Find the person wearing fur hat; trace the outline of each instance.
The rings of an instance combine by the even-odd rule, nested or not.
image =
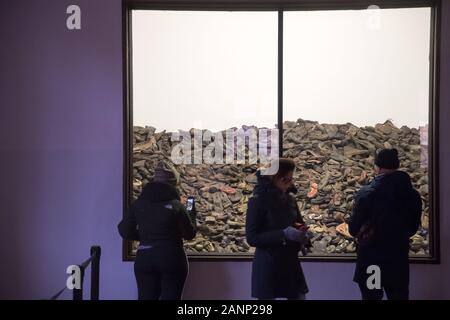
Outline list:
[[[385,292],[388,300],[407,300],[409,296],[409,238],[416,233],[420,224],[422,209],[422,203],[420,195],[413,187],[410,177],[406,172],[399,170],[400,163],[397,149],[382,149],[375,156],[375,162],[376,176],[368,185],[364,186],[356,193],[353,211],[349,223],[349,233],[357,239],[357,261],[353,280],[358,283],[361,291],[362,299],[367,300],[381,300]],[[373,272],[368,270],[371,265],[379,268],[379,274],[380,278],[379,285],[374,281],[368,281]]]
[[[153,180],[145,185],[139,197],[132,205],[129,212],[119,224],[118,229],[121,236],[125,239],[141,241],[136,254],[134,269],[138,290],[138,299],[143,300],[177,300],[181,299],[185,281],[188,273],[188,264],[183,245],[183,239],[190,240],[196,236],[196,216],[195,207],[188,212],[181,200],[177,186],[179,182],[179,175],[175,168],[167,161],[160,161],[156,166]]]

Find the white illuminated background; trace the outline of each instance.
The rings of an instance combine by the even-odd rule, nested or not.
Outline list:
[[[246,124],[273,128],[277,121],[277,36],[278,12],[210,12],[133,10],[132,17],[133,124],[142,126],[149,125],[161,130],[175,131],[179,129],[201,128],[216,131]],[[430,8],[284,12],[284,120],[295,120],[299,118],[327,123],[352,123],[359,126],[372,125],[390,119],[398,126],[420,127],[428,123],[430,27]]]

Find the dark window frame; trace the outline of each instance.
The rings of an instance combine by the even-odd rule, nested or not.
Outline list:
[[[429,229],[432,233],[430,237],[430,257],[410,257],[411,263],[434,264],[440,264],[439,201],[439,96],[439,76],[440,22],[441,0],[379,0],[375,2],[364,0],[195,0],[122,0],[123,81],[124,125],[123,209],[124,216],[129,210],[131,205],[132,185],[132,164],[131,160],[133,140],[132,89],[132,70],[131,59],[132,55],[131,38],[131,11],[138,9],[156,10],[221,11],[278,11],[278,126],[282,132],[283,102],[282,90],[283,86],[283,11],[296,11],[365,9],[370,5],[376,4],[381,8],[400,8],[431,7],[430,50],[429,131],[428,139],[429,157],[428,169],[431,189],[429,193],[430,225]],[[253,254],[210,254],[188,254],[189,259],[206,261],[221,260],[247,261],[253,259]],[[346,256],[303,256],[302,261],[323,262],[355,262],[355,254]],[[124,261],[133,261],[135,256],[131,254],[131,241],[123,240],[122,257]],[[282,151],[282,133],[280,133],[280,154]]]

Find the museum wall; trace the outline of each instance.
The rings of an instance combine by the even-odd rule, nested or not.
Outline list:
[[[66,266],[82,262],[89,254],[89,247],[95,243],[102,247],[100,294],[102,299],[136,299],[136,291],[132,263],[122,261],[122,242],[115,228],[122,215],[123,122],[121,0],[79,0],[75,1],[37,0],[0,1],[0,102],[0,178],[0,251],[2,258],[0,269],[0,299],[47,299],[66,284]],[[192,262],[184,296],[188,299],[250,299],[250,262],[222,262]],[[438,265],[413,265],[411,275],[411,297],[417,299],[450,298],[450,251],[447,245],[450,241],[450,198],[441,196],[440,228],[442,264]],[[450,3],[443,0],[441,57],[440,136],[440,195],[450,195],[450,129],[447,125],[450,115],[450,34]],[[353,263],[341,263],[307,262],[304,267],[311,291],[308,299],[359,299],[358,290],[352,282]],[[67,6],[75,3],[81,6],[82,12],[82,30],[68,31],[65,24]],[[65,292],[61,298],[70,298],[69,292]]]

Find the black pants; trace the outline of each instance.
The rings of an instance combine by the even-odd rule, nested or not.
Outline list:
[[[385,285],[379,289],[371,289],[367,288],[366,281],[358,283],[361,293],[363,300],[382,300],[383,296],[383,291],[385,292],[388,300],[409,300],[409,286],[407,283],[403,284],[397,284]]]
[[[188,271],[188,266],[186,256],[182,247],[170,245],[158,245],[151,248],[138,250],[136,257],[134,268],[137,283],[139,300],[180,300],[182,295],[183,290]]]

